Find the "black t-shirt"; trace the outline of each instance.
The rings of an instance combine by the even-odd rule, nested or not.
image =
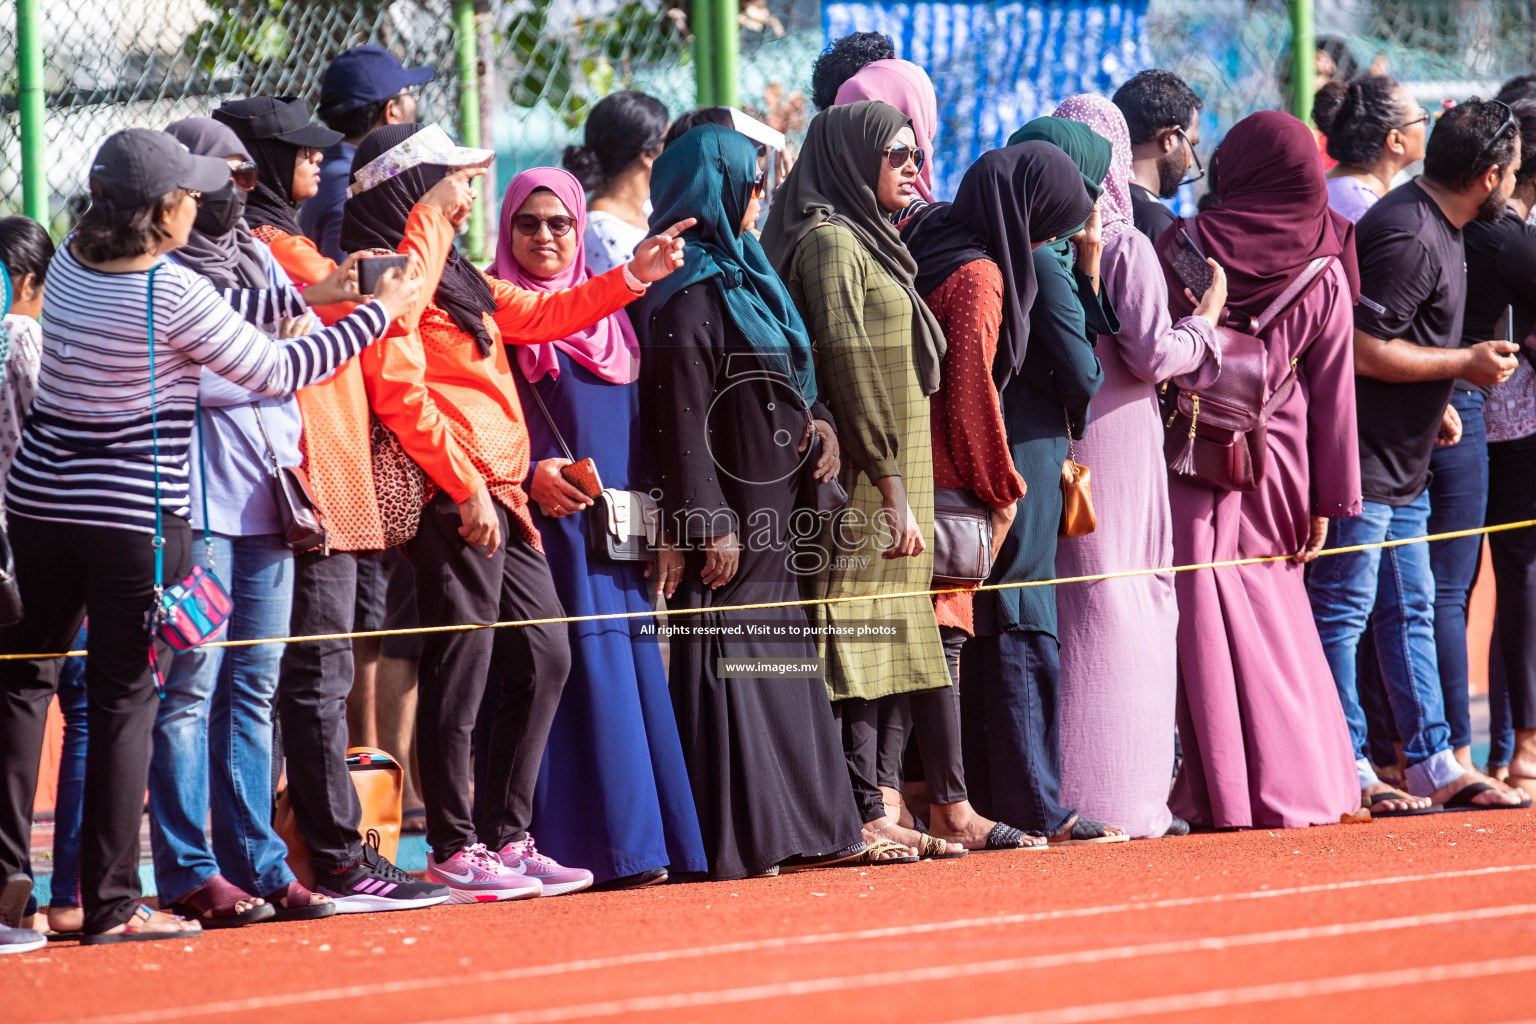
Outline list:
[[[1133,211],[1133,222],[1136,229],[1146,235],[1155,242],[1168,226],[1174,222],[1176,217],[1151,191],[1132,181],[1130,189]]]
[[[1502,218],[1493,223],[1474,221],[1463,228],[1467,274],[1467,289],[1462,345],[1468,346],[1494,338],[1508,308],[1513,307],[1514,331],[1510,340],[1524,341],[1536,328],[1536,227],[1529,225],[1512,211],[1507,210]]]
[[[1355,228],[1360,269],[1361,297],[1354,311],[1356,329],[1385,340],[1398,339],[1423,346],[1457,348],[1462,342],[1467,283],[1462,232],[1451,225],[1433,199],[1414,181],[1391,191],[1364,215]],[[1427,486],[1429,460],[1454,381],[1390,383],[1356,375],[1356,391],[1362,485],[1365,500],[1396,506],[1411,504]]]

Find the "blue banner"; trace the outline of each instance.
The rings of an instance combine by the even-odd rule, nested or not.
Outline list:
[[[981,153],[1004,144],[1008,136],[1033,117],[1049,114],[1061,100],[1084,91],[1108,95],[1135,72],[1153,65],[1145,24],[1149,0],[1058,0],[1054,2],[887,3],[877,2],[828,2],[823,7],[823,32],[829,41],[856,31],[879,31],[892,38],[898,56],[925,67],[935,84],[939,114],[934,173],[935,192],[941,198],[952,197],[963,173]]]

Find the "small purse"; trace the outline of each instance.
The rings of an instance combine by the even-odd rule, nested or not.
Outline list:
[[[370,413],[370,453],[372,473],[382,530],[384,549],[398,547],[413,539],[418,530],[428,491],[427,476],[405,450],[397,436]]]
[[[285,543],[297,553],[317,548],[328,551],[328,534],[318,504],[309,487],[306,474],[300,467],[280,467],[258,403],[252,402],[251,406],[266,447],[277,508],[284,531]]]
[[[595,500],[583,517],[590,554],[610,562],[649,562],[654,560],[659,531],[660,513],[657,501],[649,495],[637,491],[615,488],[603,488],[593,459],[576,460],[563,438],[535,385],[530,383],[529,390],[552,434],[569,464],[561,469],[562,476]],[[600,489],[594,494],[591,488],[594,484]]]
[[[174,650],[187,650],[211,641],[226,625],[232,611],[232,599],[215,574],[211,544],[208,539],[210,528],[207,498],[207,477],[203,443],[198,444],[201,478],[205,554],[208,562],[207,568],[195,565],[182,581],[169,587],[164,586],[164,543],[158,452],[158,417],[155,382],[154,350],[153,281],[158,266],[150,269],[148,277],[148,330],[155,529],[153,540],[154,556],[154,602],[146,617],[146,627],[151,636],[149,658],[159,696],[163,699],[164,691],[154,639],[158,638]],[[195,417],[200,422],[200,405],[195,406]]]
[[[1089,468],[1076,461],[1075,446],[1069,414],[1067,420],[1067,434],[1069,445],[1068,457],[1063,463],[1061,481],[1062,509],[1058,532],[1059,538],[1076,538],[1093,533],[1096,528],[1096,516],[1092,501]]]
[[[994,536],[990,506],[968,489],[936,488],[934,492],[934,556],[933,581],[935,585],[958,586],[975,586],[985,581],[992,569],[992,548]]]

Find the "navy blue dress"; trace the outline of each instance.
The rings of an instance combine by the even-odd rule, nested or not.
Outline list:
[[[707,864],[663,663],[655,637],[642,638],[641,627],[655,620],[636,618],[571,624],[570,633],[572,665],[548,741],[535,794],[532,828],[542,851],[564,864],[591,869],[598,883],[664,866],[675,872],[702,872]],[[631,427],[638,415],[638,386],[606,382],[559,352],[559,378],[544,377],[536,387],[575,459],[593,458],[604,487],[626,488],[639,473]],[[532,509],[561,602],[569,615],[643,611],[652,608],[642,563],[613,563],[589,558],[582,511],[560,519],[545,517],[534,502]],[[534,462],[563,455],[523,376],[515,372]]]

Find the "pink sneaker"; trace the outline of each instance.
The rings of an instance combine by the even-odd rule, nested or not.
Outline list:
[[[546,896],[557,896],[585,889],[592,885],[594,876],[588,869],[564,867],[547,856],[537,853],[532,835],[525,835],[524,839],[508,845],[498,852],[499,861],[511,870],[542,883],[542,894]]]
[[[448,886],[451,892],[449,903],[466,904],[525,899],[542,895],[543,887],[539,879],[507,865],[480,842],[465,847],[441,864],[429,850],[426,879]]]

